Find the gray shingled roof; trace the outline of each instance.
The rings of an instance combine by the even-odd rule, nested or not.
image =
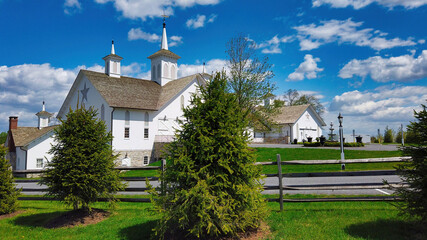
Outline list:
[[[37,127],[19,127],[16,129],[12,129],[12,136],[16,147],[26,146],[34,140],[40,137],[57,127],[59,125],[54,125],[56,126],[51,126],[40,129]]]
[[[160,50],[146,58],[150,59],[154,58],[154,57],[162,55],[166,56],[176,59],[182,58],[181,57],[174,53],[169,50],[163,49]]]
[[[281,124],[291,124],[295,123],[310,105],[306,104],[306,105],[289,106],[285,106],[280,109],[279,110],[279,114],[275,115],[273,120],[278,123]],[[323,119],[315,113],[321,122],[322,126],[323,126],[327,125],[323,122]]]
[[[104,73],[95,72],[86,70],[80,70],[85,75],[111,107],[150,110],[158,110],[181,91],[196,78],[199,82],[203,81],[201,76],[197,74],[192,75],[172,81],[171,81],[162,87],[157,83],[153,81],[122,76],[120,78],[110,77]]]

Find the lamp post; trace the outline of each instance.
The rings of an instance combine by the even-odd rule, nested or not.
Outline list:
[[[343,162],[344,162],[345,158],[344,154],[343,139],[343,129],[342,124],[343,118],[341,114],[342,113],[339,113],[338,120],[340,125],[339,126],[339,133],[340,141],[341,157],[341,162]],[[341,165],[341,170],[345,170],[345,164],[343,163]]]

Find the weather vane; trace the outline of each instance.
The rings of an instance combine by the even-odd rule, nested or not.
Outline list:
[[[165,19],[170,17],[168,16],[170,15],[166,15],[164,9],[163,11],[163,15],[161,15],[163,18],[163,23],[165,23]]]

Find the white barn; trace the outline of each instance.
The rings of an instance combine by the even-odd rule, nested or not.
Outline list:
[[[285,106],[279,109],[279,114],[274,116],[273,121],[277,124],[269,131],[254,131],[253,139],[252,142],[257,143],[291,143],[295,138],[299,142],[306,140],[310,137],[314,140],[316,137],[320,137],[322,134],[322,127],[326,125],[322,118],[317,113],[313,107],[309,104],[305,105],[293,106]]]
[[[180,57],[168,49],[165,23],[163,23],[163,33],[161,45],[161,49],[148,57],[151,61],[151,80],[141,79],[121,75],[121,62],[123,58],[115,54],[114,41],[112,44],[111,53],[103,58],[105,62],[105,73],[84,70],[80,70],[56,117],[65,119],[70,108],[75,109],[79,104],[83,104],[86,108],[92,107],[98,111],[98,117],[105,122],[107,129],[113,136],[112,146],[114,151],[119,154],[118,165],[143,166],[158,159],[164,144],[173,140],[175,132],[179,127],[178,120],[182,118],[183,108],[188,106],[192,95],[197,92],[199,86],[205,84],[210,75],[203,73],[177,78],[178,72],[177,62]],[[10,132],[7,145],[11,151],[8,157],[14,169],[20,170],[44,168],[46,161],[50,160],[52,156],[47,153],[53,143],[53,135],[55,126],[48,126],[50,114],[46,112],[43,104],[43,111],[39,112],[39,127],[17,127],[18,117],[10,117]]]
[[[7,156],[14,170],[41,169],[46,165],[46,161],[50,159],[51,155],[48,153],[53,143],[54,128],[57,126],[49,126],[50,118],[53,114],[45,111],[45,105],[43,101],[43,109],[36,114],[38,117],[38,127],[18,127],[18,116],[13,116],[9,117],[9,129],[5,145],[9,150]]]
[[[175,129],[179,128],[178,121],[183,115],[183,108],[190,104],[191,95],[197,92],[198,86],[204,84],[207,74],[196,74],[177,79],[177,61],[180,57],[168,49],[165,24],[163,24],[163,33],[161,49],[147,58],[151,59],[151,80],[121,76],[120,62],[123,58],[115,54],[114,41],[110,54],[103,58],[105,62],[105,73],[96,72],[85,70],[80,71],[58,113],[58,117],[64,119],[70,108],[75,109],[78,103],[97,109],[99,118],[105,122],[108,130],[114,137],[112,143],[113,148],[119,155],[120,164],[134,166],[144,166],[157,159],[164,144],[173,140]]]

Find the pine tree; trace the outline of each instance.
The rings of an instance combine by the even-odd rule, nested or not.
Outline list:
[[[426,106],[422,105],[423,110],[418,112],[414,111],[414,115],[417,121],[412,122],[408,127],[408,132],[416,132],[417,134],[415,138],[416,146],[407,146],[403,148],[404,155],[411,156],[411,160],[405,161],[402,165],[398,165],[397,169],[398,173],[402,176],[403,180],[409,184],[409,188],[403,187],[395,189],[398,196],[400,196],[403,200],[399,205],[401,212],[410,216],[418,216],[423,221],[427,223],[427,115]]]
[[[76,209],[80,208],[90,211],[90,205],[100,197],[110,198],[114,203],[114,193],[122,189],[123,185],[119,178],[119,173],[114,168],[117,155],[114,155],[111,145],[112,137],[111,133],[107,133],[105,123],[97,118],[97,112],[92,108],[86,109],[83,105],[75,110],[70,109],[65,120],[61,120],[61,125],[56,128],[54,138],[56,143],[49,152],[53,156],[40,183],[48,186],[48,196],[53,196],[72,206]]]
[[[6,155],[6,148],[0,145],[0,215],[10,213],[16,211],[18,205],[17,200],[20,190],[18,190],[13,182],[13,177],[11,167],[8,161],[5,157]]]
[[[207,238],[222,236],[234,236],[239,232],[258,227],[266,212],[264,202],[261,194],[262,188],[260,181],[261,173],[260,168],[254,165],[255,157],[247,145],[248,137],[246,130],[247,123],[242,120],[241,112],[234,95],[226,92],[227,81],[224,73],[217,73],[208,85],[200,89],[200,95],[194,95],[191,101],[193,107],[184,109],[185,121],[182,122],[182,129],[177,132],[174,142],[169,145],[166,157],[168,163],[164,174],[160,177],[164,184],[164,193],[158,196],[154,196],[156,205],[161,213],[161,218],[156,229],[156,233],[159,238],[166,238],[173,236],[177,239]]]

